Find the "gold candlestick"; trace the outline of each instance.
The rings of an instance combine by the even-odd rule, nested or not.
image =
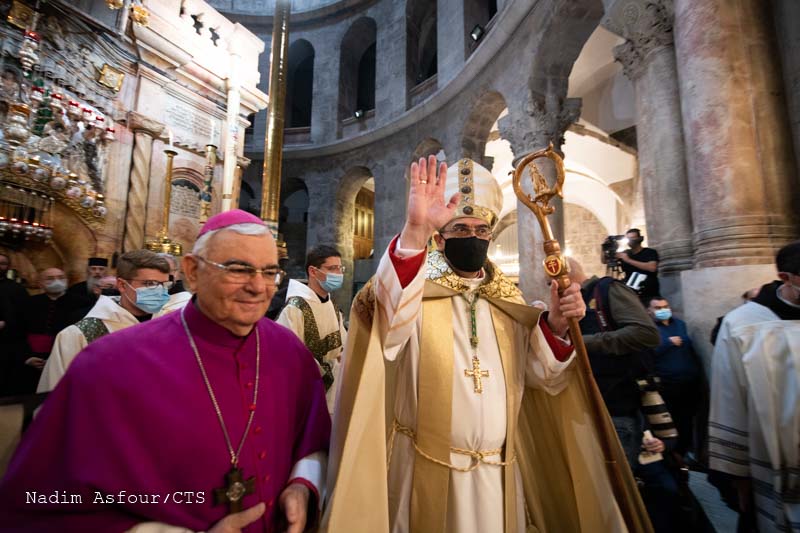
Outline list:
[[[168,253],[175,256],[182,256],[182,245],[169,239],[168,234],[169,218],[171,203],[172,176],[173,168],[173,159],[178,153],[170,148],[163,151],[167,157],[164,193],[164,201],[162,217],[162,227],[158,234],[156,239],[147,241],[145,245],[146,249],[156,252]]]

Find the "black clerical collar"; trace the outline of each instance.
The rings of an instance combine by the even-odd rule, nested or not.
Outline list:
[[[325,303],[329,301],[330,297],[330,294],[328,294],[324,297],[323,297],[318,294],[317,295],[321,303]]]

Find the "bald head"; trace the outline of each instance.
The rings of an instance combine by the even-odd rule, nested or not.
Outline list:
[[[567,259],[570,271],[569,274],[570,281],[579,285],[581,285],[588,278],[584,271],[583,267],[579,261],[572,257],[568,257]]]

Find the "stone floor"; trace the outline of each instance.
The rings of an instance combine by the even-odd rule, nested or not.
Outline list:
[[[737,514],[726,506],[720,497],[718,490],[707,482],[705,473],[694,472],[690,472],[689,486],[697,499],[703,507],[709,519],[718,533],[736,532],[736,526]]]

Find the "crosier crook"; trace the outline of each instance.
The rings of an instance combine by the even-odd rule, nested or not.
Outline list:
[[[560,296],[570,285],[568,265],[562,254],[559,243],[555,238],[547,217],[555,212],[555,207],[548,204],[554,196],[563,197],[562,189],[565,177],[562,157],[554,151],[551,142],[547,148],[528,154],[520,160],[513,171],[513,187],[517,198],[532,211],[538,220],[544,239],[543,248],[546,255],[542,265],[550,278],[556,280]],[[652,531],[649,523],[638,526],[624,488],[622,467],[614,458],[612,452],[613,446],[619,446],[617,435],[606,411],[604,401],[594,378],[586,349],[580,330],[578,318],[568,318],[570,337],[577,353],[578,365],[585,376],[589,392],[589,402],[594,425],[597,431],[603,456],[614,495],[629,532]],[[553,163],[556,171],[556,179],[554,185],[550,187],[534,162],[542,158],[550,159]],[[528,170],[535,196],[525,193],[522,189],[522,180],[526,170]]]

